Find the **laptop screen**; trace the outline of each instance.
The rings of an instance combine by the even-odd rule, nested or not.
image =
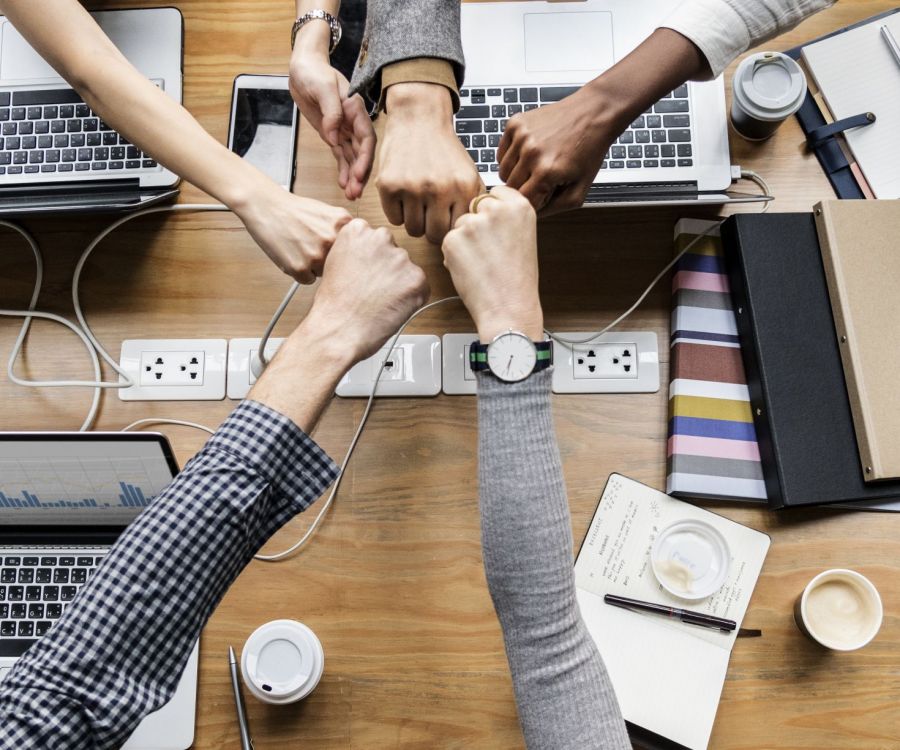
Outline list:
[[[126,526],[169,484],[178,470],[168,442],[162,435],[129,433],[0,433],[0,526],[13,525],[30,526],[87,524],[101,526]]]

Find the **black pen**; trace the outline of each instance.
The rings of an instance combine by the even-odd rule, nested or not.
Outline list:
[[[235,654],[232,647],[229,645],[229,668],[234,695],[240,734],[241,750],[253,750],[253,745],[249,733],[249,729],[246,718],[246,713],[240,688]]]
[[[635,611],[656,614],[679,620],[686,623],[719,630],[726,632],[733,632],[737,627],[737,622],[730,620],[666,605],[641,601],[619,596],[606,594],[604,598],[604,602],[611,605]]]

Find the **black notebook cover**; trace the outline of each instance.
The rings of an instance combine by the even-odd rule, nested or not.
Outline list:
[[[721,233],[768,498],[771,507],[900,499],[900,480],[867,485],[862,475],[850,408],[813,214],[745,214],[733,216],[724,223]]]

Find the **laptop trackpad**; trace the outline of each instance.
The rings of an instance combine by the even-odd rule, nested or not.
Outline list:
[[[533,72],[592,71],[600,72],[612,66],[615,62],[613,46],[612,13],[599,11],[595,12],[524,13],[526,71]]]

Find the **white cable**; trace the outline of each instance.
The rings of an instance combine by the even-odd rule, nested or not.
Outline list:
[[[212,435],[215,434],[215,430],[195,422],[185,420],[166,418],[155,418],[151,417],[137,420],[126,426],[120,429],[121,432],[130,431],[138,427],[151,424],[169,424],[194,428],[208,433]]]
[[[8,360],[7,372],[11,381],[21,386],[36,387],[45,386],[44,382],[19,379],[14,372],[15,363],[28,332],[33,317],[40,317],[56,321],[72,329],[81,338],[88,350],[92,362],[95,380],[99,382],[102,376],[98,357],[80,330],[76,329],[68,320],[50,313],[39,313],[35,309],[41,290],[43,278],[43,261],[38,244],[29,232],[17,225],[0,219],[0,224],[17,232],[27,241],[33,253],[36,266],[36,275],[32,294],[27,311],[4,309],[0,314],[25,318]],[[90,409],[79,431],[86,431],[91,427],[98,411],[101,391],[95,386]]]
[[[179,204],[152,207],[126,215],[115,221],[94,238],[81,255],[76,265],[72,282],[72,295],[74,311],[79,323],[93,346],[100,355],[120,377],[124,378],[126,383],[116,384],[120,388],[133,385],[133,381],[130,377],[109,354],[94,335],[81,308],[79,289],[80,279],[85,263],[98,244],[112,232],[124,224],[134,219],[151,214],[167,212],[208,211],[231,211],[228,207],[221,204]]]
[[[631,306],[622,314],[596,334],[584,339],[579,340],[563,338],[546,329],[545,333],[556,342],[569,347],[576,345],[591,343],[616,326],[626,318],[640,305],[655,286],[681,258],[699,242],[724,224],[725,218],[709,227],[696,237],[666,265]],[[755,182],[762,190],[766,198],[773,198],[768,185],[762,176],[753,170],[741,169],[740,174],[742,178]],[[772,200],[765,200],[761,213],[766,213]]]
[[[277,553],[263,555],[259,554],[254,555],[254,559],[267,562],[277,562],[289,557],[304,546],[316,531],[332,504],[339,489],[346,470],[369,417],[375,398],[375,394],[387,360],[383,359],[379,368],[363,414],[356,431],[351,441],[331,490],[328,496],[313,522],[301,538],[287,549]],[[451,296],[428,303],[414,312],[399,329],[390,340],[387,346],[388,351],[392,351],[403,332],[414,319],[423,312],[433,307],[450,301],[459,300],[460,296]]]
[[[267,366],[269,361],[265,354],[265,349],[272,332],[283,313],[293,298],[300,285],[296,280],[291,286],[270,321],[265,330],[258,346],[257,355],[261,364],[261,370]],[[254,373],[258,378],[262,371]]]
[[[7,370],[10,380],[19,386],[34,387],[88,387],[94,389],[91,407],[80,429],[85,432],[92,426],[99,408],[101,389],[129,387],[134,384],[132,379],[108,353],[93,334],[81,308],[78,288],[82,271],[89,256],[101,241],[118,227],[131,220],[151,213],[193,211],[228,211],[228,207],[218,204],[180,204],[182,205],[153,207],[127,215],[114,222],[99,234],[87,247],[78,260],[72,282],[73,306],[80,328],[59,315],[35,311],[43,281],[43,260],[37,243],[29,233],[17,225],[0,219],[0,225],[17,231],[28,243],[34,255],[36,264],[36,279],[28,310],[2,309],[0,315],[24,317],[23,324],[10,355]],[[95,380],[91,381],[66,380],[40,381],[25,380],[15,375],[14,367],[30,327],[31,320],[36,317],[51,320],[66,326],[79,336],[87,349],[93,366]],[[117,381],[103,381],[98,354],[114,369],[121,379]]]
[[[742,168],[740,172],[741,178],[750,180],[757,184],[761,189],[768,200],[766,200],[762,209],[761,213],[766,213],[771,202],[775,199],[770,190],[768,185],[762,176],[758,173],[752,170]]]
[[[594,341],[623,321],[640,305],[655,286],[678,261],[701,240],[719,228],[724,223],[724,219],[713,224],[696,237],[669,262],[657,275],[637,299],[627,310],[596,334],[579,340],[565,338],[545,329],[545,333],[555,341],[563,345],[569,346],[589,343]]]

